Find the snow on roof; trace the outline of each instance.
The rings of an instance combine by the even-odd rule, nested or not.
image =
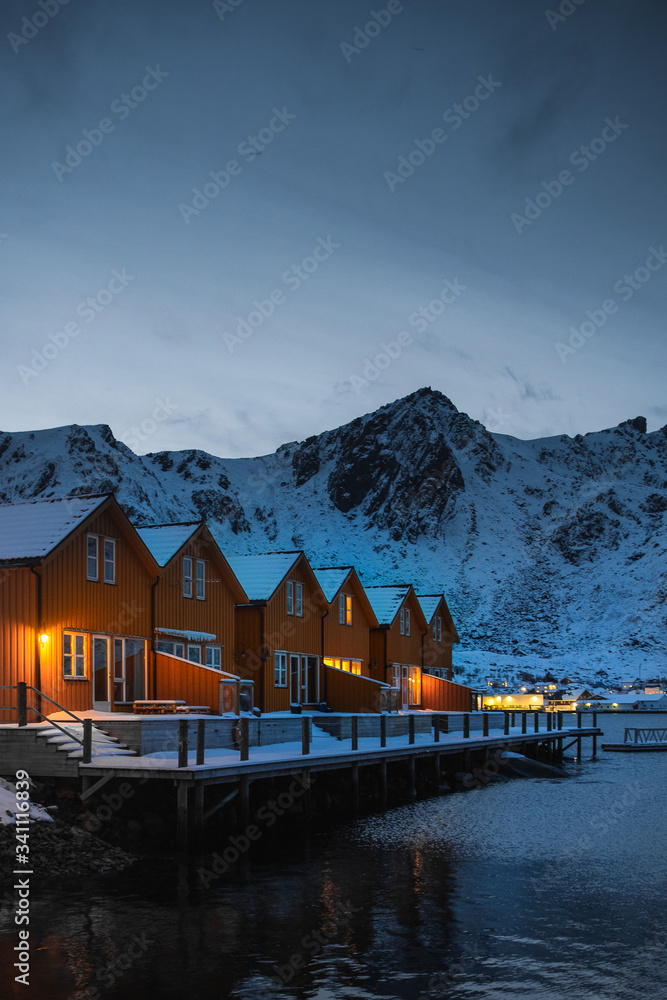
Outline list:
[[[75,528],[109,498],[105,496],[75,497],[0,505],[0,561],[37,560],[47,555],[71,533]]]
[[[352,569],[350,566],[344,567],[319,568],[313,570],[327,601],[331,603],[335,596],[342,586]]]
[[[227,556],[228,562],[250,601],[269,600],[287,573],[301,555],[299,551],[279,552],[251,555]]]
[[[176,553],[187,541],[199,527],[199,522],[188,522],[137,528],[137,532],[155,559],[159,566],[164,567]]]
[[[439,603],[443,599],[443,594],[437,594],[433,595],[416,595],[424,613],[426,619],[430,624]]]
[[[365,591],[380,625],[388,625],[392,623],[402,603],[409,591],[409,586],[403,585],[387,586],[365,587]]]
[[[191,642],[214,642],[216,639],[216,635],[211,633],[175,629],[160,627],[156,627],[155,632],[162,634],[183,638]]]

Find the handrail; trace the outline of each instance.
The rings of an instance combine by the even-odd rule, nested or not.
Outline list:
[[[42,692],[31,685],[26,685],[26,690],[32,690],[42,698],[44,698],[59,709],[72,717],[77,722],[83,723],[83,720],[61,705]],[[31,710],[41,715],[42,713],[31,707]]]

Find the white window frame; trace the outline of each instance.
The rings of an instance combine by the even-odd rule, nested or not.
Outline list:
[[[205,569],[206,565],[205,560],[197,559],[195,561],[195,585],[196,599],[203,601],[206,599],[205,594]]]
[[[207,645],[205,648],[205,666],[221,671],[222,669],[222,656],[221,651],[222,647],[219,645]]]
[[[62,675],[64,680],[87,680],[87,642],[85,633],[69,631],[64,631],[62,638]],[[70,651],[66,652],[67,640],[69,640]],[[69,661],[69,673],[66,669],[67,661]],[[80,651],[76,648],[80,646]]]
[[[288,684],[287,679],[288,655],[287,652],[277,650],[274,654],[274,686],[277,688],[287,688]]]
[[[400,634],[403,635],[405,634],[405,609],[401,607],[400,612]]]
[[[442,642],[442,620],[440,616],[436,616],[434,626],[434,637],[437,642]]]
[[[116,581],[116,543],[115,539],[104,537],[102,539],[103,563],[103,578],[105,584],[115,585]],[[110,549],[110,558],[108,555],[108,549]]]
[[[405,634],[408,638],[411,634],[410,629],[410,611],[407,607],[405,610]]]
[[[181,642],[175,642],[163,640],[158,640],[157,645],[157,651],[166,653],[180,657],[181,659],[185,659],[185,645]]]
[[[200,665],[202,664],[201,653],[201,644],[188,644],[187,651],[187,658],[189,662],[195,663]],[[196,654],[197,659],[190,654]]]
[[[288,580],[286,584],[286,611],[287,615],[294,615],[294,588],[293,581]]]
[[[87,539],[87,580],[93,582],[99,582],[99,536],[88,532]],[[94,549],[94,555],[91,551],[91,543],[93,543]]]
[[[303,617],[303,585],[298,582],[295,585],[295,612],[297,617]]]
[[[350,626],[352,626],[352,595],[344,593],[339,594],[339,624]]]
[[[193,559],[189,556],[183,556],[183,598],[192,599],[193,595]]]

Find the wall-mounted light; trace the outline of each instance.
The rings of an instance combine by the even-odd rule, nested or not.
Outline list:
[[[46,645],[48,643],[49,639],[49,635],[45,633],[43,633],[39,635],[39,641],[42,646]]]

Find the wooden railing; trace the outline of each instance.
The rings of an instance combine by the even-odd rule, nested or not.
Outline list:
[[[82,763],[90,763],[92,756],[92,719],[80,718],[36,688],[23,682],[19,682],[15,685],[1,686],[0,690],[15,690],[17,695],[17,705],[0,706],[0,710],[8,710],[17,712],[17,727],[26,727],[28,723],[28,712],[32,712],[41,719],[46,721],[82,747]],[[42,697],[62,712],[68,715],[78,724],[82,725],[82,739],[70,731],[66,730],[56,722],[48,717],[37,708],[28,704],[28,692],[34,692],[41,702]]]
[[[470,712],[472,708],[473,691],[469,688],[422,671],[421,709],[439,712]]]
[[[625,728],[624,735],[624,742],[637,744],[656,743],[663,743],[667,742],[667,729],[663,728],[658,729],[656,728],[640,729],[634,728]]]

